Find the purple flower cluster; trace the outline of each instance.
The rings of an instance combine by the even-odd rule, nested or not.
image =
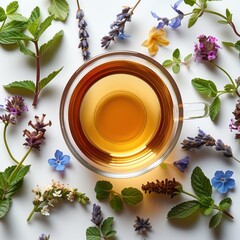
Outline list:
[[[91,220],[95,225],[99,227],[101,224],[103,220],[103,218],[101,208],[99,205],[95,204],[93,204],[92,218]]]
[[[218,50],[221,47],[216,43],[217,41],[218,40],[214,37],[210,36],[206,36],[202,34],[198,37],[199,43],[194,45],[194,60],[197,61],[212,61],[216,59]]]

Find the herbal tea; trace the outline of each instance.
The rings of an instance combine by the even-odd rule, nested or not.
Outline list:
[[[131,165],[145,161],[155,153],[159,154],[172,134],[173,124],[173,105],[171,96],[167,87],[163,81],[157,74],[147,67],[141,64],[127,60],[117,60],[101,64],[86,73],[76,86],[70,99],[68,115],[70,129],[74,140],[81,152],[87,157],[93,161],[101,165],[111,164],[112,165]]]

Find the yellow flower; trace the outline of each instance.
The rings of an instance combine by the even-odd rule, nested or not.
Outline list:
[[[152,56],[156,54],[158,50],[158,46],[160,45],[163,46],[167,46],[169,44],[169,40],[166,37],[166,31],[163,29],[162,28],[158,29],[155,27],[154,27],[150,30],[149,34],[149,38],[142,43],[142,46],[147,47],[149,52]]]

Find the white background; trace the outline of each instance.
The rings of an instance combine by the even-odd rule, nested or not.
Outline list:
[[[29,109],[18,125],[9,127],[8,138],[14,156],[19,159],[24,155],[26,148],[22,145],[24,141],[22,134],[23,129],[28,128],[27,123],[37,115],[46,114],[46,121],[51,120],[53,124],[51,128],[47,128],[45,144],[41,146],[41,151],[32,151],[24,164],[32,164],[30,173],[26,176],[24,185],[20,192],[14,196],[12,206],[6,217],[0,220],[0,238],[4,240],[24,239],[29,240],[37,239],[41,233],[51,234],[51,240],[73,240],[86,239],[85,232],[88,226],[92,226],[91,219],[92,204],[97,202],[102,208],[104,217],[113,216],[118,240],[131,239],[144,239],[134,231],[133,225],[137,215],[144,218],[149,217],[153,229],[145,239],[151,240],[164,239],[171,240],[175,239],[184,240],[238,239],[240,219],[239,193],[240,181],[240,165],[232,160],[223,158],[221,154],[204,149],[198,152],[187,153],[181,149],[181,141],[188,136],[195,136],[200,128],[217,139],[221,138],[224,142],[232,147],[235,156],[239,157],[239,146],[234,139],[234,134],[229,131],[228,126],[237,98],[228,96],[221,97],[222,103],[221,112],[217,121],[213,123],[209,118],[185,121],[179,142],[166,162],[170,166],[165,170],[159,167],[151,172],[136,178],[118,180],[110,179],[116,191],[121,191],[125,187],[135,187],[139,188],[148,181],[160,180],[174,177],[181,182],[187,191],[192,192],[190,181],[191,172],[196,166],[200,166],[208,177],[212,178],[216,170],[233,170],[236,183],[235,191],[230,191],[227,196],[231,197],[233,201],[230,211],[236,219],[232,220],[224,218],[220,228],[213,230],[208,228],[209,217],[198,214],[193,217],[179,221],[168,221],[166,217],[169,210],[175,205],[186,200],[191,200],[186,196],[181,196],[171,199],[167,196],[145,195],[143,202],[133,207],[125,206],[123,211],[117,214],[111,209],[107,202],[100,202],[96,199],[94,189],[96,181],[106,179],[91,172],[80,164],[71,154],[65,143],[60,130],[59,119],[59,106],[62,92],[68,80],[71,76],[83,62],[78,44],[78,30],[76,17],[76,1],[68,1],[70,6],[70,13],[65,23],[55,22],[43,36],[42,43],[48,40],[59,30],[63,28],[64,36],[57,49],[47,56],[42,63],[41,74],[43,78],[54,70],[64,67],[57,77],[42,91],[37,108],[31,106],[32,100],[31,96],[24,96]],[[131,22],[126,24],[126,32],[132,36],[128,40],[112,43],[108,50],[101,49],[100,39],[109,32],[109,27],[117,13],[121,12],[122,6],[133,6],[136,1],[130,0],[103,0],[99,1],[81,0],[81,5],[85,13],[85,18],[88,23],[89,43],[92,57],[107,51],[126,50],[137,51],[148,55],[147,48],[142,47],[141,43],[148,37],[149,30],[158,23],[151,15],[151,11],[156,12],[159,16],[174,17],[175,13],[171,7],[176,1],[152,0],[143,0],[136,9]],[[183,19],[181,28],[174,30],[167,28],[167,33],[170,43],[167,47],[160,47],[159,51],[154,58],[161,63],[166,59],[170,58],[174,49],[180,48],[182,58],[193,51],[195,42],[200,34],[211,35],[219,39],[219,43],[223,48],[219,51],[217,63],[229,72],[234,80],[239,76],[239,61],[238,53],[222,46],[221,41],[238,41],[237,37],[228,25],[220,25],[216,16],[204,14],[192,29],[187,28],[188,17]],[[43,188],[51,183],[52,179],[59,180],[85,193],[90,199],[90,204],[84,208],[78,204],[61,204],[52,211],[50,217],[45,217],[39,214],[35,214],[29,224],[26,220],[33,206],[32,202],[34,195],[30,190],[38,185]],[[198,77],[213,80],[220,89],[228,82],[226,76],[217,69],[192,61],[189,70],[182,66],[180,72],[177,76],[169,69],[180,89],[184,102],[208,101],[195,92],[191,84],[191,78]],[[7,84],[13,81],[28,79],[35,80],[35,66],[33,61],[13,48],[0,46],[0,77],[1,85]],[[239,17],[240,2],[236,0],[210,1],[209,7],[224,14],[227,6],[233,14],[233,19],[240,30]],[[53,157],[56,148],[71,156],[71,162],[62,175],[47,164],[47,160]],[[40,6],[43,18],[48,16],[47,10],[50,0],[38,0],[30,1],[19,0],[19,11],[28,17],[35,6]],[[186,173],[182,174],[176,168],[172,166],[172,162],[186,156],[190,155],[190,164]],[[0,166],[1,171],[13,163],[7,153],[1,137],[0,142],[1,149]],[[12,94],[0,87],[0,104],[4,104],[5,97]],[[178,8],[187,13],[192,9],[183,3]],[[218,202],[223,196],[213,189],[213,196]],[[10,1],[3,0],[0,5],[5,8]],[[3,132],[3,124],[0,124],[0,131]]]

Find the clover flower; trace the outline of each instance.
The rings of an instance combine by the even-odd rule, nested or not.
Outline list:
[[[173,165],[178,168],[181,172],[185,172],[186,168],[188,167],[189,161],[189,157],[188,156],[184,157],[184,158],[177,161],[173,162]]]
[[[38,239],[39,240],[49,240],[50,239],[50,235],[46,236],[48,235],[42,234],[41,234]]]
[[[34,207],[27,220],[29,222],[31,218],[35,212],[39,212],[43,215],[45,216],[49,216],[50,214],[50,207],[54,208],[56,204],[61,200],[66,200],[71,203],[75,201],[77,201],[83,205],[85,205],[89,202],[89,198],[83,193],[79,192],[77,188],[70,188],[69,186],[65,186],[63,183],[52,180],[52,183],[43,190],[38,187],[37,188],[32,190],[32,191],[35,195],[33,202]]]
[[[149,193],[149,194],[153,192],[159,194],[161,194],[170,195],[171,197],[172,198],[180,193],[181,193],[182,185],[177,181],[176,181],[174,177],[172,180],[168,180],[166,177],[165,182],[163,179],[162,181],[156,180],[156,182],[147,182],[147,184],[146,185],[142,184],[142,189],[145,193]]]
[[[153,17],[157,19],[159,22],[156,28],[159,29],[164,27],[165,26],[169,26],[175,29],[181,26],[181,22],[184,16],[184,13],[178,9],[178,7],[182,1],[183,0],[178,0],[172,7],[174,10],[178,15],[175,17],[171,19],[170,19],[166,17],[159,17],[156,13],[152,12],[151,13]]]
[[[166,46],[169,44],[169,40],[166,37],[166,31],[163,29],[162,28],[158,29],[155,27],[154,27],[150,30],[149,34],[149,38],[142,43],[142,46],[147,47],[150,54],[150,55],[154,56],[158,51],[159,45],[162,46]]]
[[[63,171],[65,169],[65,165],[69,163],[70,159],[70,156],[66,155],[63,155],[63,152],[59,151],[61,150],[56,150],[55,155],[54,153],[55,157],[56,158],[52,158],[48,160],[49,165],[53,167],[58,171]]]
[[[216,171],[213,178],[211,180],[212,186],[217,189],[218,192],[223,193],[223,194],[228,192],[229,189],[233,189],[235,186],[235,180],[230,177],[233,175],[233,171],[228,170],[224,173],[223,171]]]
[[[101,208],[99,205],[95,204],[93,204],[92,218],[91,220],[95,225],[99,227],[101,224],[103,220],[103,218]]]
[[[42,118],[40,120],[38,116],[35,116],[35,124],[32,123],[32,121],[29,121],[28,125],[32,127],[34,129],[31,133],[29,130],[25,129],[23,132],[23,136],[26,136],[25,140],[27,141],[22,145],[28,146],[39,150],[40,150],[40,146],[45,138],[45,131],[46,131],[45,127],[47,126],[51,126],[51,121],[48,121],[46,124],[44,121],[46,115],[44,114],[42,114]]]
[[[138,1],[133,8],[128,7],[123,7],[122,12],[116,15],[116,20],[110,25],[110,29],[111,29],[108,33],[108,35],[104,36],[101,40],[101,47],[103,47],[106,49],[109,47],[111,42],[114,41],[115,43],[115,38],[117,38],[123,40],[131,36],[125,33],[125,26],[126,22],[131,22],[131,19],[133,12],[141,0],[138,0]]]
[[[199,43],[194,45],[194,60],[197,61],[212,61],[216,59],[217,57],[218,50],[220,47],[216,42],[218,41],[215,37],[211,36],[206,36],[202,34],[198,37]]]
[[[152,229],[152,227],[149,221],[149,218],[145,219],[143,218],[139,218],[141,217],[137,216],[135,222],[136,223],[132,226],[135,228],[135,232],[136,231],[140,234],[145,234]]]
[[[88,41],[89,35],[86,29],[87,23],[84,18],[84,11],[79,7],[76,14],[76,19],[78,19],[79,35],[80,42],[78,46],[82,51],[83,60],[85,60],[89,59],[90,53],[88,50],[89,46]]]

